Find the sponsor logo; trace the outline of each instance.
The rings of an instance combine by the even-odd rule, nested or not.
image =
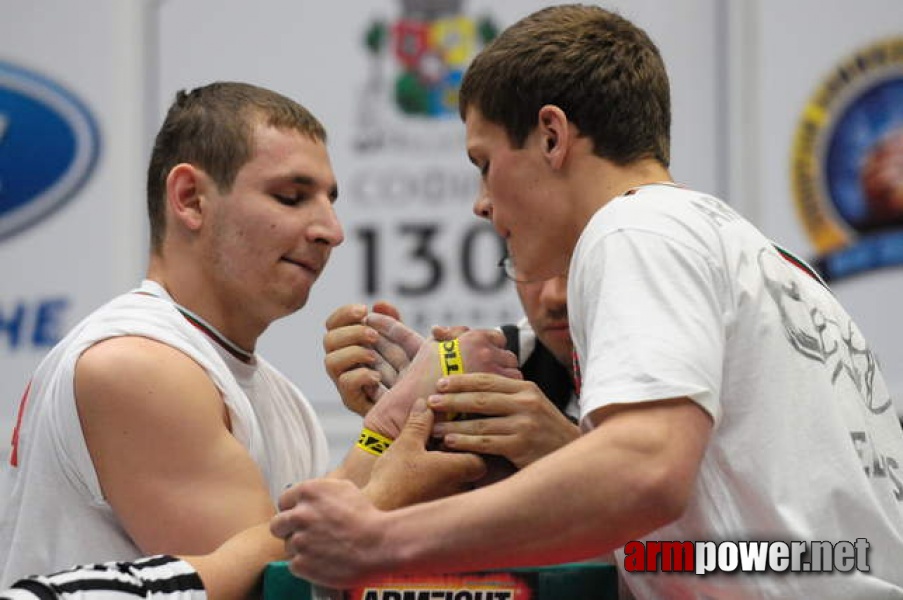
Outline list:
[[[447,130],[435,127],[435,121],[457,118],[459,86],[465,69],[477,52],[497,35],[498,29],[490,17],[473,18],[463,12],[463,0],[402,0],[401,16],[393,23],[377,20],[371,23],[365,34],[365,45],[372,63],[358,104],[359,124],[354,147],[361,152],[369,152],[388,148],[403,151],[419,152],[461,151],[462,143],[460,127]],[[416,128],[415,120],[423,121],[424,129]]]
[[[903,265],[903,36],[879,41],[856,52],[839,63],[813,94],[799,121],[792,149],[792,185],[798,215],[817,254],[816,265],[827,280],[839,279],[881,268]]]
[[[37,74],[0,62],[0,240],[25,229],[41,220],[74,196],[90,175],[97,161],[100,146],[97,126],[91,114],[75,96],[59,85]]]
[[[420,576],[387,576],[374,581],[365,586],[348,590],[345,597],[355,600],[529,600],[533,596],[531,587],[523,574],[498,572],[489,574],[448,574]]]

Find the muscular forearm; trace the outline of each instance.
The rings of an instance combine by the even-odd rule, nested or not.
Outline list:
[[[608,552],[677,518],[682,512],[695,478],[696,466],[693,459],[673,461],[667,455],[698,455],[707,438],[688,435],[674,446],[626,444],[602,431],[595,431],[535,463],[500,483],[460,496],[388,513],[384,546],[374,554],[386,556],[386,568],[414,572],[440,572],[544,564],[586,559]]]
[[[203,582],[209,600],[242,600],[259,594],[262,572],[268,563],[285,559],[285,549],[283,541],[270,534],[268,522],[251,528],[231,538],[210,555],[182,557],[184,561],[193,566]]]

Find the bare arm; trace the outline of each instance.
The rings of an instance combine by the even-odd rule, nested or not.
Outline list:
[[[280,541],[272,536],[265,523],[248,529],[231,538],[209,555],[181,557],[195,568],[203,583],[209,600],[242,600],[259,594],[262,581],[262,573],[268,563],[279,560],[284,557],[284,550]]]
[[[340,482],[316,480],[292,488],[284,494],[280,505],[288,508],[272,520],[271,531],[287,540],[291,570],[296,574],[327,585],[341,587],[355,584],[371,576],[392,571],[410,573],[451,572],[578,560],[605,553],[682,516],[688,501],[711,430],[710,416],[691,401],[684,398],[637,405],[613,406],[597,416],[599,426],[578,440],[537,461],[502,482],[468,493],[391,512],[376,511],[356,490]]]
[[[101,342],[85,352],[77,364],[75,382],[76,399],[82,428],[104,495],[131,538],[145,554],[198,554],[210,552],[239,531],[268,520],[275,510],[261,473],[243,446],[230,434],[228,413],[219,392],[200,366],[184,354],[162,343],[139,337],[121,337]]]

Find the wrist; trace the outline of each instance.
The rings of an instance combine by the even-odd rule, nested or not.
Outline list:
[[[365,416],[363,420],[363,427],[380,435],[393,440],[398,437],[406,419],[411,405],[418,396],[418,390],[415,382],[403,378],[387,391]],[[419,396],[425,396],[421,392]]]
[[[382,455],[391,445],[394,439],[386,436],[365,426],[362,429],[360,434],[356,443],[356,447],[374,456],[378,457]]]

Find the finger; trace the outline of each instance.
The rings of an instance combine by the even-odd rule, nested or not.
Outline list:
[[[465,452],[433,452],[441,456],[438,461],[445,463],[443,468],[447,469],[453,473],[453,480],[465,483],[473,483],[483,478],[487,472],[487,467],[485,461],[477,454]]]
[[[375,350],[376,356],[372,366],[374,370],[378,372],[380,377],[380,381],[388,387],[393,387],[397,380],[399,371],[381,354],[379,350]]]
[[[324,358],[324,365],[327,372],[331,379],[335,380],[343,373],[352,370],[361,366],[369,367],[375,371],[374,366],[377,360],[377,354],[372,350],[362,346],[351,346],[341,349],[335,350],[327,354]]]
[[[293,528],[291,521],[291,516],[285,512],[289,507],[283,507],[283,503],[280,497],[279,507],[282,512],[276,514],[270,521],[270,531],[273,536],[282,539],[284,539],[293,532]]]
[[[428,409],[426,401],[422,398],[418,398],[412,406],[407,420],[398,438],[392,445],[398,444],[402,447],[410,447],[425,448],[430,436],[434,421],[434,416],[431,410]]]
[[[490,347],[489,351],[491,355],[491,359],[483,370],[510,378],[518,379],[522,378],[519,367],[519,362],[517,356],[511,351],[495,347]],[[465,361],[465,372],[471,369],[467,369],[467,364]]]
[[[372,308],[373,312],[388,316],[398,321],[402,321],[400,313],[394,305],[384,301],[377,301]]]
[[[438,341],[447,341],[459,337],[468,332],[470,328],[466,326],[446,326],[434,325],[431,329],[431,336]]]
[[[351,411],[361,416],[366,415],[380,395],[379,388],[379,374],[372,370],[362,367],[342,374],[338,379],[336,384],[344,405]]]
[[[385,336],[380,335],[373,347],[380,356],[396,374],[406,368],[410,362],[410,358],[404,348],[400,345],[394,342]]]
[[[338,308],[330,314],[325,323],[326,329],[330,331],[337,328],[362,322],[367,313],[367,306],[360,304],[348,304]]]
[[[478,436],[504,436],[517,434],[516,420],[505,416],[493,416],[489,418],[475,418],[452,421],[438,421],[433,426],[432,433],[433,437],[445,437],[457,435]]]
[[[354,346],[370,346],[378,340],[379,333],[369,326],[361,324],[350,324],[328,331],[323,337],[323,348],[327,353],[347,347]]]
[[[294,507],[298,502],[301,492],[300,487],[303,483],[297,483],[290,486],[283,491],[278,498],[277,505],[280,511],[286,511]]]
[[[506,348],[507,341],[503,331],[496,329],[474,329],[466,331],[466,336],[469,338],[473,337],[478,340],[481,338],[487,340],[492,345],[502,349]]]
[[[439,394],[431,395],[428,399],[428,407],[440,413],[475,414],[490,416],[503,416],[516,412],[512,402],[510,402],[507,394],[498,394],[491,392],[459,392],[452,394]]]
[[[417,353],[423,341],[422,336],[399,321],[389,316],[378,313],[370,313],[365,320],[365,323],[374,329],[380,334],[401,347],[410,359]]]
[[[515,367],[505,367],[507,368],[498,369],[496,373],[503,377],[514,380],[524,380],[523,374],[519,368]]]
[[[504,394],[512,394],[527,390],[536,385],[530,382],[512,378],[501,374],[477,372],[446,376],[438,380],[436,385],[437,391],[443,394],[478,392]]]
[[[478,454],[504,456],[508,456],[511,451],[511,444],[517,440],[513,436],[507,435],[487,435],[449,434],[443,438],[443,442],[448,449],[460,452],[466,452]]]

